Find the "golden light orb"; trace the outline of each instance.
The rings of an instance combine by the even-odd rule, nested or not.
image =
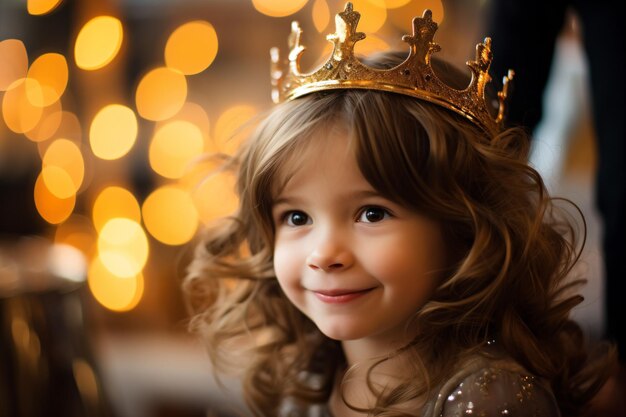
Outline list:
[[[144,280],[143,275],[139,273],[129,277],[119,277],[111,273],[97,256],[93,260],[88,271],[88,285],[91,292],[95,299],[103,306],[110,310],[118,312],[130,311],[137,306],[143,296],[144,286]]]
[[[328,4],[326,0],[315,0],[312,10],[312,17],[314,25],[317,31],[321,33],[326,29],[330,21],[330,12]]]
[[[180,120],[190,122],[199,128],[202,134],[204,142],[204,148],[205,152],[215,151],[215,145],[210,136],[210,128],[211,126],[209,118],[204,108],[199,104],[187,101],[183,106],[179,112],[170,119],[156,124],[156,131],[164,124],[174,120]]]
[[[2,63],[0,66],[0,91],[5,91],[16,81],[25,78],[28,70],[28,57],[26,49],[22,41],[17,39],[8,39],[0,41],[0,62]]]
[[[93,206],[92,213],[93,224],[97,231],[101,231],[102,227],[112,218],[128,218],[140,224],[141,218],[140,206],[135,197],[131,192],[124,188],[119,186],[110,186],[103,189],[96,198]]]
[[[201,156],[204,148],[204,140],[201,130],[194,124],[184,120],[176,120],[163,124],[156,130],[149,147],[149,158],[150,164],[154,171],[166,178],[175,179],[181,178],[189,167],[193,160]]]
[[[44,166],[42,169],[41,174],[47,189],[56,197],[60,199],[66,199],[76,194],[77,189],[76,188],[73,180],[69,173],[62,168],[57,166]]]
[[[218,171],[208,176],[195,187],[193,189],[193,200],[200,216],[200,220],[205,224],[209,224],[217,219],[233,214],[237,208],[238,204],[238,199],[235,193],[235,179],[232,173]]]
[[[82,130],[80,121],[77,116],[73,113],[68,111],[63,111],[62,113],[60,125],[56,133],[58,137],[61,137],[69,139],[78,144],[82,142]]]
[[[28,72],[27,77],[38,81],[42,91],[42,97],[34,97],[30,98],[33,104],[43,107],[49,106],[60,99],[64,92],[68,81],[68,67],[64,56],[57,53],[47,53],[40,56],[32,63]],[[36,101],[41,99],[41,103]]]
[[[32,129],[24,133],[27,138],[34,142],[42,142],[52,138],[58,130],[61,124],[63,115],[61,101],[57,100],[52,104],[42,109],[42,115],[36,126]]]
[[[169,37],[165,49],[165,62],[167,67],[177,70],[186,75],[191,75],[199,73],[203,71],[211,65],[217,54],[218,50],[218,39],[217,34],[213,26],[208,22],[199,20],[186,23],[178,27]]]
[[[370,55],[374,53],[389,50],[390,46],[386,41],[379,37],[373,34],[368,34],[366,38],[359,42],[355,46],[355,53],[362,55]]]
[[[141,272],[147,262],[149,251],[148,240],[144,231],[140,224],[133,220],[125,218],[113,218],[106,222],[100,231],[97,244],[98,250],[98,255],[104,266],[113,274],[117,276],[126,278],[135,276]]]
[[[215,129],[214,136],[216,145],[219,151],[230,154],[236,152],[243,138],[247,134],[246,124],[256,115],[257,111],[253,106],[242,104],[240,105],[235,105],[225,110],[219,117],[215,125]]]
[[[61,4],[62,0],[27,0],[27,10],[29,14],[34,15],[43,15],[47,14],[51,12],[55,9]]]
[[[37,211],[44,220],[51,224],[58,224],[64,222],[71,214],[75,206],[76,197],[73,195],[65,199],[61,199],[57,197],[48,190],[44,182],[41,173],[35,182],[34,193],[34,200]]]
[[[384,0],[384,3],[387,9],[394,9],[402,7],[407,5],[413,0]]]
[[[305,6],[308,0],[252,0],[252,4],[257,11],[265,15],[272,17],[283,17],[291,15],[297,12]]]
[[[139,83],[136,92],[136,106],[139,114],[146,119],[156,121],[168,119],[176,114],[181,109],[185,102],[187,95],[187,83],[185,77],[181,72],[165,67],[161,67],[152,70],[145,75]]]
[[[89,134],[90,145],[94,155],[105,160],[112,160],[120,158],[128,153],[135,143],[138,132],[138,124],[136,116],[133,110],[126,106],[119,104],[112,104],[106,106],[99,111],[94,118],[91,124]]]
[[[431,10],[432,14],[432,19],[440,25],[443,21],[445,16],[443,4],[441,0],[414,0],[402,5],[389,9],[389,18],[393,25],[400,29],[409,35],[412,26],[411,22],[412,16],[421,16],[424,10],[427,9]],[[391,1],[400,3],[400,0],[386,0],[387,2]]]
[[[4,94],[2,102],[2,114],[7,127],[16,133],[24,133],[34,129],[41,119],[43,112],[42,106],[35,103],[43,102],[43,93],[39,82],[33,79],[25,78],[14,82],[7,90]]]
[[[142,207],[142,213],[145,225],[149,233],[156,239],[163,243],[170,245],[180,245],[186,243],[192,239],[198,227],[198,214],[191,197],[185,190],[172,186],[163,186],[152,192],[145,201]]]
[[[382,28],[386,21],[387,17],[387,9],[384,0],[355,0],[352,1],[354,9],[361,14],[361,18],[359,21],[358,30],[367,34],[375,33]]]
[[[87,22],[81,29],[77,37],[74,48],[75,62],[78,67],[85,70],[96,70],[102,68],[110,63],[117,55],[121,47],[123,39],[123,27],[120,20],[111,16],[98,16]]]
[[[68,198],[73,194],[76,194],[82,184],[85,172],[84,161],[80,148],[73,142],[67,139],[60,138],[54,141],[47,149],[42,160],[42,175],[47,188],[56,196],[61,199]]]

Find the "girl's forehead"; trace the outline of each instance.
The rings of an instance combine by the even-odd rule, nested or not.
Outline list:
[[[321,161],[329,156],[329,152],[337,152],[337,146],[330,146],[337,141],[345,141],[347,146],[340,148],[344,155],[332,155],[341,158],[355,158],[354,139],[347,129],[343,126],[335,124],[330,126],[321,126],[301,140],[296,141],[293,145],[285,149],[280,156],[274,176],[272,193],[274,197],[278,196],[289,181],[305,167],[315,166],[316,163]],[[316,174],[316,170],[312,170],[312,175]]]

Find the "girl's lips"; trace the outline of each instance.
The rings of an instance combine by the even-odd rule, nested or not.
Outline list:
[[[316,297],[323,302],[331,304],[335,304],[346,303],[354,300],[368,293],[375,288],[370,288],[368,289],[355,291],[353,290],[344,290],[322,291],[313,291]]]

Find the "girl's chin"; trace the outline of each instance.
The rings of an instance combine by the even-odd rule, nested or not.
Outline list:
[[[334,340],[341,341],[345,341],[356,340],[361,339],[369,335],[361,329],[352,328],[348,325],[346,326],[342,326],[335,324],[331,326],[319,326],[318,324],[318,329],[327,337]]]

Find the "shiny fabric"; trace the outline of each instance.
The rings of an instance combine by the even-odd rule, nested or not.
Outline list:
[[[441,387],[436,397],[431,399],[423,413],[422,417],[465,417],[469,416],[486,417],[506,416],[527,417],[559,417],[560,413],[553,395],[548,385],[536,377],[531,375],[515,362],[511,360],[490,361],[484,358],[477,358],[455,375]]]
[[[416,411],[414,416],[427,417],[500,417],[504,416],[517,417],[560,417],[560,413],[554,396],[547,383],[532,375],[512,359],[491,359],[481,356],[476,356],[464,363],[450,379],[435,390],[421,411]],[[289,398],[283,401],[279,413],[279,417],[333,417],[326,405],[303,405],[296,400]]]

